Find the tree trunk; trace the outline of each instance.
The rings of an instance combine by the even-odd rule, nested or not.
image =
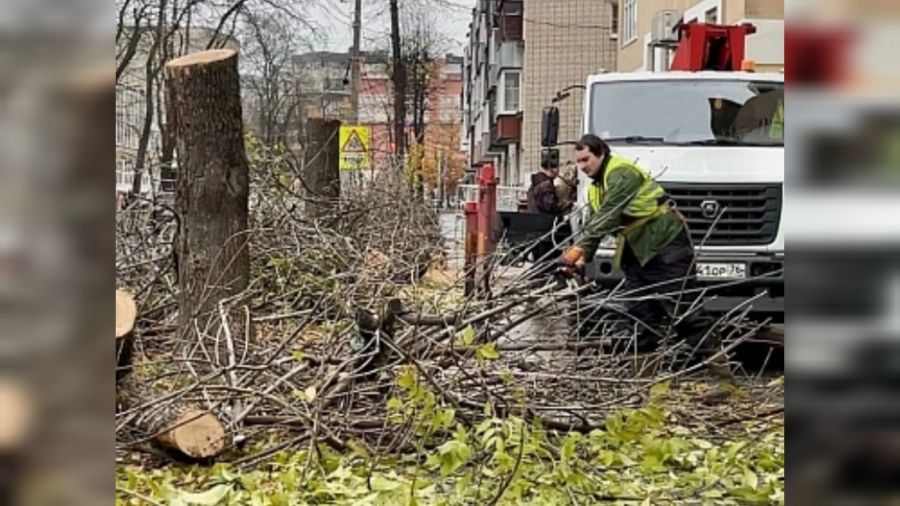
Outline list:
[[[181,226],[178,240],[180,293],[179,298],[180,323],[183,330],[190,330],[192,319],[215,309],[219,301],[244,291],[249,283],[248,220],[248,198],[249,190],[248,165],[244,146],[239,78],[236,51],[226,49],[199,52],[176,59],[167,64],[167,88],[173,117],[168,119],[175,132],[179,166],[176,176],[176,208],[181,218]],[[200,328],[204,328],[206,322],[201,319]]]
[[[320,218],[329,214],[334,208],[336,203],[340,196],[339,143],[339,130],[342,122],[336,120],[312,118],[307,121],[307,141],[305,145],[305,157],[303,180],[306,186],[312,193],[306,203],[306,214],[313,218]]]
[[[406,119],[406,70],[401,49],[401,37],[400,33],[398,0],[390,0],[391,41],[393,65],[392,80],[394,95],[394,119],[395,155],[402,162],[402,156],[406,151],[405,123]]]
[[[149,143],[152,131],[155,97],[156,92],[154,86],[156,75],[154,69],[156,66],[155,60],[156,42],[149,54],[146,64],[145,75],[145,84],[144,97],[145,107],[143,120],[136,155],[133,180],[132,185],[132,194],[140,196],[143,183],[144,172],[149,173],[147,166]]]

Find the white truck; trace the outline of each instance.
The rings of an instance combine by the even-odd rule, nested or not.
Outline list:
[[[670,71],[666,72],[602,73],[588,77],[584,103],[583,132],[595,134],[607,141],[615,154],[632,159],[656,177],[687,219],[697,253],[696,265],[699,283],[711,288],[704,302],[710,311],[728,311],[740,305],[750,306],[751,312],[783,323],[784,307],[784,231],[782,210],[784,198],[784,74],[735,71]],[[607,237],[588,268],[588,277],[600,286],[615,286],[623,275],[613,267],[614,241]],[[588,181],[582,180],[579,199],[583,206]]]

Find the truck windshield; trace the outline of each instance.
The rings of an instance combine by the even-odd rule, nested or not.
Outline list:
[[[591,99],[590,132],[613,143],[693,145],[754,146],[784,146],[784,87],[782,82],[764,81],[687,80],[652,80],[644,81],[598,83],[592,86]]]

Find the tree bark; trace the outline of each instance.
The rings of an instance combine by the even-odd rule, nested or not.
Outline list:
[[[335,120],[310,118],[307,123],[307,141],[305,145],[305,157],[303,180],[306,186],[312,193],[306,203],[306,209],[307,215],[313,218],[320,218],[329,214],[334,208],[340,196],[339,143],[339,130],[342,122]]]
[[[176,189],[176,208],[181,218],[181,226],[178,240],[180,293],[179,298],[180,323],[183,330],[190,330],[192,319],[202,315],[199,328],[204,329],[209,312],[222,300],[242,292],[249,283],[248,220],[248,197],[249,191],[248,164],[244,147],[239,78],[236,51],[226,49],[199,52],[176,59],[167,64],[167,88],[173,117],[169,119],[175,130],[179,166]]]

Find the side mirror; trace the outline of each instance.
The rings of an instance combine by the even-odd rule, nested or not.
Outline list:
[[[541,131],[541,147],[551,147],[556,145],[558,140],[559,124],[559,109],[555,106],[548,107],[545,107],[542,112]]]

